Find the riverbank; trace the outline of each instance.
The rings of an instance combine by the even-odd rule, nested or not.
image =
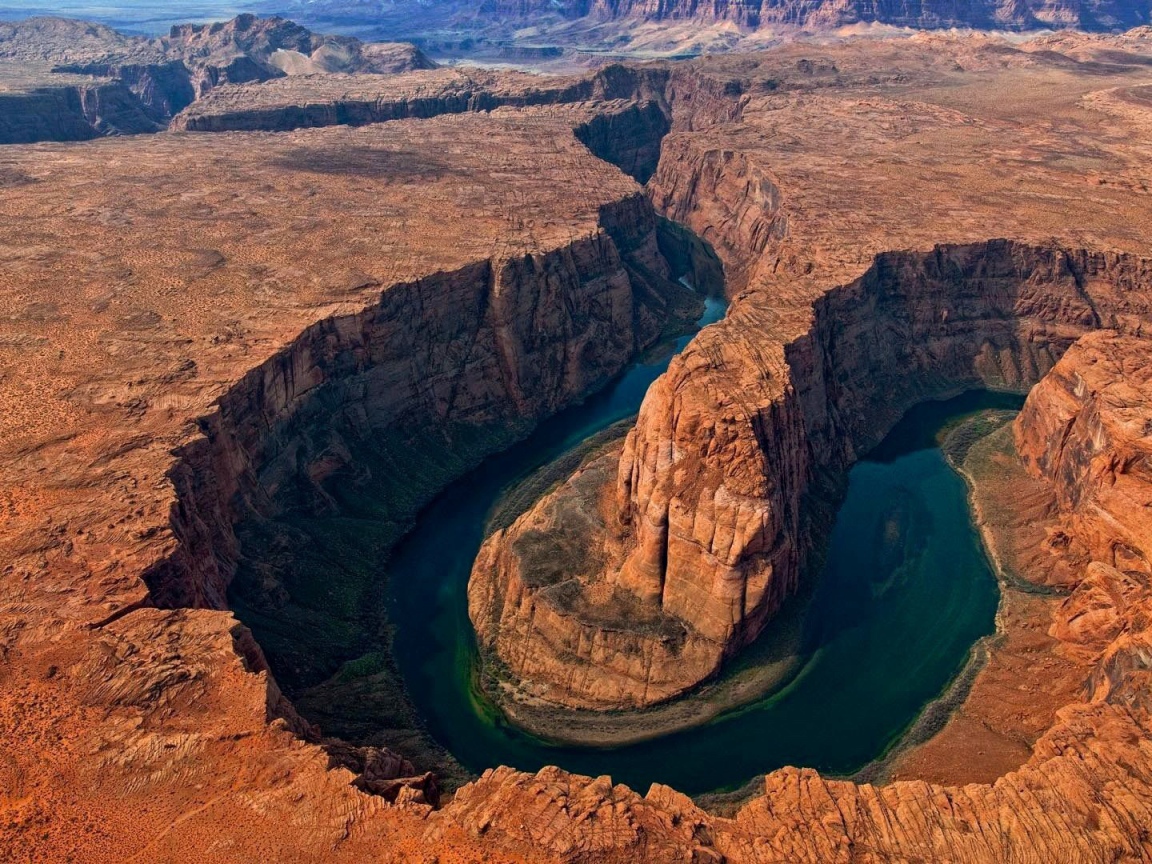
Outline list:
[[[827,522],[810,536],[828,538],[823,575],[804,582],[812,596],[794,598],[765,634],[720,675],[686,697],[641,711],[574,711],[527,698],[509,699],[511,678],[468,659],[466,672],[473,710],[482,715],[484,728],[470,728],[454,714],[453,730],[463,743],[452,749],[465,754],[481,740],[524,771],[549,762],[591,775],[610,772],[617,781],[640,787],[653,781],[672,783],[720,810],[741,794],[709,791],[739,788],[757,773],[787,764],[814,765],[830,773],[849,774],[891,745],[964,666],[971,644],[993,630],[997,606],[996,583],[974,530],[964,483],[945,459],[938,438],[961,417],[1020,398],[980,391],[918,406],[895,426],[876,453],[865,458],[834,488],[823,489],[824,508],[808,503],[813,518]],[[742,752],[740,765],[726,764],[720,752]],[[941,618],[937,627],[920,626],[933,615]],[[487,695],[497,689],[498,710]],[[814,554],[813,573],[822,568]]]
[[[972,659],[944,693],[886,756],[855,776],[863,781],[884,782],[913,777],[940,784],[988,783],[1025,763],[1037,738],[1052,725],[1056,709],[1075,700],[1089,672],[1087,664],[1078,663],[1057,651],[1058,641],[1048,635],[1053,611],[1065,596],[1047,584],[1059,560],[1049,549],[1048,540],[1055,529],[1051,488],[1027,474],[1015,451],[1010,422],[956,454],[955,464],[968,485],[974,525],[979,532],[1000,585],[1001,599],[996,615],[996,633],[974,646]]]

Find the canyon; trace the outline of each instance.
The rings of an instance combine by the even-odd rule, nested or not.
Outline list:
[[[155,39],[122,34],[106,26],[62,18],[40,17],[0,25],[0,143],[85,140],[105,135],[156,132],[166,128],[171,118],[221,84],[268,81],[291,76],[319,76],[356,73],[385,75],[437,66],[413,45],[402,43],[363,43],[353,38],[314,34],[292,21],[245,14],[215,25],[175,25],[168,36]]]
[[[239,121],[76,143],[13,144],[0,150],[0,296],[0,508],[0,731],[0,855],[22,861],[182,860],[193,847],[205,860],[506,861],[1132,861],[1148,857],[1152,797],[1147,692],[1147,320],[1150,313],[1148,33],[1055,36],[1013,46],[989,37],[941,36],[786,45],[765,53],[615,68],[573,84],[529,86],[494,72],[488,90],[541,94],[455,110],[437,96],[424,110],[347,116],[269,82],[268,101]],[[453,478],[607,382],[643,349],[698,314],[698,301],[677,285],[690,242],[661,219],[683,224],[712,248],[725,268],[729,315],[698,333],[647,394],[634,428],[490,540],[473,580],[495,633],[519,626],[532,661],[518,666],[576,705],[639,704],[684,690],[741,649],[793,588],[808,547],[800,502],[816,478],[839,475],[915,402],[976,384],[1032,391],[974,497],[1005,578],[997,641],[962,704],[934,738],[899,755],[882,783],[829,778],[801,765],[771,772],[734,808],[708,808],[659,783],[644,792],[551,767],[532,774],[497,766],[461,784],[445,775],[389,668],[387,629],[360,645],[366,596],[354,578],[357,558],[381,561],[427,502]],[[642,611],[681,627],[694,663],[611,664],[670,643],[662,632],[637,631],[621,650],[581,650],[606,641],[522,579],[517,542],[574,504],[596,513],[612,564],[585,571],[588,602],[612,579]],[[340,686],[367,656],[396,726],[348,740],[314,718],[316,686]],[[434,70],[399,74],[386,86],[419,95]],[[249,83],[212,88],[241,117]],[[582,670],[560,694],[557,661]],[[542,628],[523,630],[525,609],[535,606]]]
[[[1152,23],[1152,13],[1146,0],[1030,0],[1023,2],[988,0],[958,4],[928,1],[868,3],[857,0],[753,0],[699,3],[676,0],[492,0],[478,5],[452,0],[415,4],[367,5],[341,0],[265,0],[267,11],[297,18],[318,29],[355,28],[355,32],[416,42],[437,57],[468,56],[488,62],[525,62],[548,65],[595,62],[597,58],[680,59],[735,50],[761,50],[807,34],[824,39],[880,33],[897,36],[903,28],[1009,31],[1074,30],[1090,32],[1117,32]]]
[[[1093,328],[1140,333],[1152,308],[1123,289],[1147,283],[1150,261],[987,242],[967,247],[938,247],[927,256],[884,253],[858,281],[828,293],[813,305],[811,327],[770,352],[758,343],[754,356],[741,355],[724,336],[722,324],[696,338],[691,354],[681,359],[649,390],[636,425],[618,449],[585,466],[509,529],[490,537],[472,573],[472,618],[479,636],[538,697],[574,707],[610,709],[642,707],[682,693],[717,673],[722,663],[755,639],[799,582],[803,551],[814,544],[801,530],[801,507],[812,475],[842,471],[917,401],[980,384],[1018,389],[1035,385],[1075,340]],[[597,511],[592,531],[576,513]],[[595,562],[580,570],[549,562]]]

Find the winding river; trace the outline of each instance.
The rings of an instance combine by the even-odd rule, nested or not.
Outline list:
[[[549,745],[510,725],[473,691],[475,644],[467,612],[466,584],[488,514],[505,489],[611,424],[635,414],[649,385],[692,337],[684,336],[658,358],[639,361],[601,393],[541,424],[530,438],[488,461],[445,491],[423,514],[390,562],[390,617],[396,627],[395,652],[409,692],[432,734],[468,768],[478,772],[504,763],[530,772],[549,764],[592,776],[608,774],[642,792],[654,781],[690,794],[737,787],[757,775],[791,763],[838,774],[852,773],[882,754],[964,667],[973,642],[993,630],[999,590],[971,520],[965,482],[949,465],[936,443],[936,433],[958,418],[986,408],[1020,408],[1020,398],[974,390],[949,401],[923,403],[910,411],[873,453],[850,469],[847,492],[834,523],[824,568],[804,609],[793,673],[775,691],[696,728],[609,750]],[[709,299],[701,327],[723,317],[725,303]]]

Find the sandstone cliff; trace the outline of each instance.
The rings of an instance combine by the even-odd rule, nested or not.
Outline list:
[[[1147,260],[995,243],[880,256],[859,281],[829,292],[813,306],[809,331],[783,345],[753,344],[736,333],[767,329],[768,322],[751,301],[736,305],[734,319],[705,330],[649,391],[638,418],[600,488],[587,488],[587,472],[581,472],[507,531],[490,539],[473,572],[472,613],[480,636],[529,687],[553,701],[586,708],[650,704],[695,686],[756,636],[796,585],[811,538],[804,534],[800,509],[813,470],[840,472],[878,440],[909,406],[926,398],[979,384],[1020,390],[1037,382],[1080,334],[1103,325],[1136,332],[1152,318],[1152,304],[1128,295],[1128,286],[1152,283]],[[576,499],[595,509],[602,529],[573,535],[560,527]],[[554,573],[543,587],[535,570],[548,558],[589,563],[582,568]],[[662,632],[650,633],[652,619],[664,621]],[[639,608],[629,614],[619,592]],[[711,200],[725,200],[706,185]]]
[[[1148,23],[1149,10],[1146,4],[1116,0],[1034,0],[1024,3],[990,0],[957,6],[917,0],[870,4],[824,0],[773,0],[731,3],[724,0],[699,5],[655,4],[647,0],[593,0],[590,13],[611,18],[632,17],[660,20],[691,18],[713,21],[731,21],[750,28],[791,25],[813,28],[828,28],[861,22],[875,22],[909,27],[930,28],[967,27],[982,29],[1035,29],[1045,27],[1074,27],[1087,30],[1106,30],[1123,29]]]
[[[1115,579],[1144,581],[1152,572],[1152,565],[1147,556],[1152,544],[1145,513],[1150,503],[1149,446],[1146,409],[1152,397],[1147,362],[1149,346],[1146,342],[1111,329],[1084,336],[1033,390],[1015,427],[1017,448],[1029,469],[1051,482],[1072,534],[1088,546],[1094,561],[1101,564],[1069,602],[1076,607],[1084,596],[1098,592],[1104,573]],[[1078,630],[1092,621],[1090,605],[1058,626]],[[1114,615],[1124,611],[1110,602],[1097,607]],[[1116,622],[1105,622],[1105,630]]]
[[[163,127],[149,111],[145,110],[129,88],[115,82],[77,82],[73,85],[53,87],[36,87],[23,92],[9,93],[0,92],[0,143],[23,143],[47,140],[60,141],[79,141],[110,134],[133,134],[159,131]]]
[[[625,258],[659,279],[666,267],[656,247],[654,218],[644,199],[634,196],[604,208],[601,219],[615,229],[547,255],[484,262],[380,290],[381,304],[353,317],[329,319],[304,332],[290,347],[251,372],[220,401],[219,413],[203,421],[204,439],[185,450],[171,477],[182,503],[174,524],[181,550],[146,578],[158,605],[223,608],[235,548],[230,525],[239,518],[235,498],[261,512],[275,507],[336,508],[336,502],[323,486],[329,482],[346,487],[394,483],[408,487],[423,472],[432,472],[417,494],[397,497],[400,502],[385,518],[403,524],[449,479],[543,418],[606,383],[637,351],[657,337],[671,308],[658,292],[660,287],[630,275]],[[391,446],[428,464],[408,464],[409,477],[375,476],[364,467],[393,456],[370,451],[380,446]],[[430,442],[428,429],[440,430]]]
[[[413,117],[429,117],[444,114],[491,111],[502,106],[517,107],[624,101],[635,111],[626,124],[608,128],[594,118],[582,132],[590,146],[622,148],[621,156],[651,174],[657,162],[660,139],[667,130],[663,93],[668,74],[663,68],[636,69],[612,63],[593,74],[582,76],[543,76],[514,72],[491,73],[480,69],[448,68],[399,76],[360,75],[303,76],[277,79],[256,85],[220,87],[175,118],[172,128],[200,132],[248,130],[284,131],[289,129],[333,125],[357,125]],[[639,135],[637,142],[628,143],[629,135]]]
[[[920,0],[899,0],[895,2],[866,3],[844,0],[713,0],[703,3],[670,3],[647,0],[570,0],[559,5],[546,5],[536,0],[491,0],[487,5],[496,15],[515,20],[533,19],[559,9],[566,18],[618,21],[693,21],[702,24],[729,22],[745,29],[792,27],[814,30],[829,29],[861,22],[872,22],[917,28],[1038,29],[1046,27],[1106,31],[1129,28],[1149,22],[1148,4],[1119,0],[1032,0],[1023,3],[1009,0],[986,0],[959,5]]]
[[[431,69],[436,65],[414,46],[395,43],[363,44],[357,39],[316,34],[290,21],[244,14],[225,23],[175,26],[169,36],[156,40],[123,35],[108,27],[69,19],[33,18],[0,26],[0,144],[48,140],[82,140],[104,135],[152,132],[162,130],[175,115],[220,84],[264,81],[288,76],[339,73],[395,74],[404,71]]]

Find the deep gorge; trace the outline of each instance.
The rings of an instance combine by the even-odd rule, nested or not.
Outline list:
[[[91,56],[136,41],[53,18],[0,29],[1,74],[16,112],[0,136],[99,136],[99,140],[6,145],[0,161],[0,404],[0,782],[0,859],[65,862],[285,860],[393,864],[492,860],[501,864],[962,862],[1145,861],[1152,844],[1152,376],[1148,89],[1152,34],[852,34],[680,61],[634,62],[565,79],[498,70],[373,71],[422,59],[402,46],[362,46],[243,16],[234,23],[186,30],[198,98],[185,117],[261,129],[124,135],[115,92],[64,105],[54,128],[41,76],[60,94]],[[240,84],[230,58],[264,57],[285,27],[308,41],[275,59],[296,75]],[[176,93],[124,66],[106,72],[177,107]]]
[[[535,423],[607,382],[690,301],[669,278],[676,274],[659,248],[657,222],[639,196],[602,213],[603,233],[552,255],[518,262],[489,262],[383,291],[381,307],[352,318],[320,323],[222,400],[219,414],[204,421],[205,440],[188,451],[173,475],[182,503],[174,517],[181,546],[148,576],[157,605],[222,607],[231,602],[252,625],[282,687],[323,732],[374,746],[391,746],[452,773],[450,758],[418,740],[419,722],[388,675],[390,624],[379,612],[379,585],[364,593],[355,572],[384,556],[421,508],[448,482],[529,431]],[[728,551],[729,565],[753,574],[768,563],[773,573],[758,603],[741,612],[718,654],[725,663],[753,640],[796,586],[811,539],[801,533],[799,504],[816,472],[842,473],[914,403],[978,384],[1024,389],[1037,381],[1076,338],[1094,328],[1134,329],[1146,311],[1125,301],[1123,287],[1148,281],[1148,263],[1131,257],[994,242],[880,256],[860,280],[830,293],[813,307],[811,326],[766,360],[726,341],[730,327],[757,333],[757,298],[736,303],[737,316],[694,341],[644,405],[630,446],[667,435],[691,455],[692,435],[661,424],[665,395],[692,403],[693,392],[718,393],[732,433],[727,458],[746,468],[738,495],[768,502],[772,530]],[[782,201],[769,183],[720,184],[730,161],[705,154],[709,164],[660,163],[652,193],[660,211],[679,218],[713,244],[738,287],[749,283],[757,262],[783,235]],[[690,502],[727,484],[712,454],[677,497]],[[329,627],[315,616],[336,591],[341,633],[320,635],[323,652],[296,648],[302,634]],[[339,717],[330,710],[344,686],[375,717]],[[514,330],[525,302],[546,326],[508,338],[491,321]],[[531,298],[541,284],[550,297],[582,298],[576,316]],[[701,199],[690,202],[667,191],[680,172],[715,181],[684,184]],[[276,694],[269,704],[311,738],[319,734]],[[427,316],[434,310],[474,310],[462,325]],[[703,221],[719,207],[730,213],[722,232]],[[655,543],[674,562],[675,527]],[[424,480],[414,489],[407,483],[415,464]],[[416,320],[431,326],[413,333],[400,323]],[[430,421],[445,434],[440,441],[427,435]],[[689,365],[702,355],[720,358],[719,363]],[[639,456],[638,477],[655,469]],[[724,201],[735,187],[749,197]]]

